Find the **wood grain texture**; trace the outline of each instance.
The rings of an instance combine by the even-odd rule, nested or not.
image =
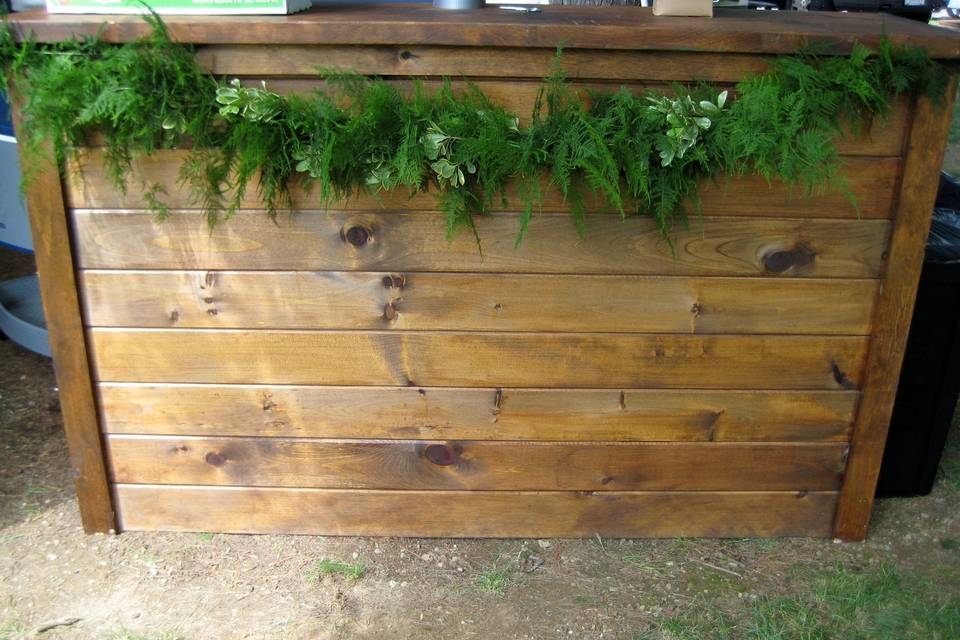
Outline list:
[[[802,392],[606,389],[539,389],[368,387],[335,387],[103,383],[99,385],[104,431],[113,434],[414,439],[568,441],[847,441],[859,395],[856,391]]]
[[[938,107],[925,98],[918,99],[908,144],[906,161],[883,286],[875,311],[874,335],[871,342],[866,372],[866,389],[856,418],[852,452],[838,507],[834,535],[844,540],[861,540],[865,538],[891,416],[916,295],[944,151],[950,124],[957,79],[954,75],[947,91],[945,104]]]
[[[703,334],[727,333],[868,335],[878,280],[843,280],[613,276],[558,276],[489,274],[349,272],[109,271],[80,271],[86,322],[93,327],[367,329],[420,330],[655,332]]]
[[[46,324],[59,392],[59,400],[83,528],[88,533],[113,531],[116,527],[112,500],[107,480],[82,320],[76,285],[70,234],[58,170],[51,147],[45,145],[38,153],[26,153],[24,145],[19,145],[21,167],[32,172],[33,179],[25,185],[35,257]],[[19,96],[14,96],[14,121],[20,125]]]
[[[373,489],[455,490],[569,490],[573,491],[832,490],[839,489],[848,445],[839,443],[767,444],[709,443],[596,443],[438,441],[300,440],[273,438],[220,438],[110,435],[106,443],[114,483]]]
[[[506,78],[535,80],[538,86],[555,72],[557,61],[556,48],[487,48],[478,56],[475,46],[456,47],[421,44],[410,46],[320,45],[219,45],[199,47],[196,58],[203,68],[218,76],[276,76],[317,78],[318,68],[348,70],[357,74],[409,78]],[[736,83],[748,75],[760,74],[769,69],[769,58],[745,54],[707,54],[683,52],[594,50],[566,48],[560,59],[561,68],[568,78],[575,81],[605,80],[619,82],[711,82]]]
[[[960,58],[960,39],[954,33],[893,16],[868,13],[833,14],[814,12],[747,12],[736,9],[717,9],[712,20],[652,15],[650,8],[630,7],[546,6],[537,14],[524,14],[488,9],[455,12],[432,9],[431,5],[415,4],[317,6],[310,10],[285,16],[164,16],[170,33],[174,40],[199,44],[423,44],[510,47],[544,47],[552,50],[561,42],[565,49],[583,48],[790,54],[810,44],[830,53],[847,53],[856,41],[875,47],[883,35],[895,44],[925,46],[934,58]],[[101,37],[106,42],[125,42],[148,34],[150,28],[138,16],[50,15],[41,10],[30,10],[11,17],[19,35],[31,34],[40,41],[61,40],[75,34]]]
[[[700,212],[706,216],[722,215],[744,217],[815,217],[852,219],[888,219],[891,215],[900,163],[898,158],[847,157],[843,171],[856,204],[836,188],[820,194],[807,195],[802,187],[783,184],[776,180],[769,182],[758,175],[704,182],[700,190]],[[193,192],[180,184],[180,169],[188,150],[161,150],[134,160],[126,194],[116,190],[104,171],[103,148],[87,148],[78,159],[71,160],[67,170],[67,200],[71,208],[110,209],[149,209],[149,203],[144,196],[144,185],[160,184],[167,190],[159,198],[171,208],[198,208]],[[439,208],[434,193],[420,193],[412,197],[402,188],[386,193],[370,194],[363,192],[343,201],[330,203],[328,209],[350,211],[435,211]],[[292,184],[291,191],[294,208],[300,210],[318,209],[321,204],[316,191],[310,192]],[[548,212],[567,212],[568,208],[561,193],[544,182],[542,210]],[[511,186],[506,193],[506,206],[497,199],[491,208],[495,211],[519,212],[524,209],[523,201]],[[253,184],[242,202],[243,208],[263,208]],[[585,192],[585,202],[591,211],[613,213],[603,202]]]
[[[263,212],[245,211],[211,231],[202,217],[191,212],[173,212],[160,224],[147,212],[78,210],[73,213],[79,265],[86,269],[195,269],[385,271],[423,271],[685,275],[773,275],[807,277],[872,278],[880,274],[890,223],[878,220],[847,221],[825,220],[705,218],[671,234],[672,246],[665,242],[651,219],[635,217],[623,221],[605,220],[589,224],[582,238],[566,215],[539,215],[529,222],[529,233],[522,246],[516,248],[517,219],[502,213],[477,218],[483,254],[470,234],[462,233],[450,241],[440,213],[388,213],[302,212],[272,222]],[[357,246],[347,240],[356,231],[367,241]]]
[[[116,485],[121,529],[329,535],[459,537],[616,537],[661,537],[828,536],[836,503],[835,492],[656,492],[652,493],[476,492],[447,492],[155,486],[147,485]]]
[[[537,334],[434,332],[360,332],[122,329],[93,329],[89,331],[96,374],[99,381],[363,385],[509,387],[514,386],[607,388],[611,387],[749,389],[852,389],[860,384],[867,339],[858,337],[629,335],[615,334]]]

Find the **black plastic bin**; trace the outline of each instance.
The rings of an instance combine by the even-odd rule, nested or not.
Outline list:
[[[927,495],[932,488],[960,393],[960,184],[944,176],[937,201],[938,208],[935,212],[920,282],[877,490],[879,497]]]

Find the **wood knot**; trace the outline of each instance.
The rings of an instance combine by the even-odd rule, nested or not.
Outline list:
[[[418,57],[409,50],[402,50],[399,54],[399,58],[404,61],[414,59]]]
[[[610,484],[613,480],[614,478],[611,476],[606,476],[601,479],[601,483],[602,485],[606,485]]]
[[[344,229],[341,233],[343,239],[354,247],[362,247],[368,243],[372,234],[370,230],[361,225],[355,225]]]
[[[268,392],[264,392],[261,405],[263,411],[270,411],[277,407],[277,405],[272,398],[272,394]]]
[[[177,323],[179,320],[180,315],[178,310],[173,310],[170,314],[170,319],[171,323]]]
[[[213,466],[218,467],[222,466],[226,461],[226,457],[219,453],[215,452],[208,452],[205,456],[205,461],[209,464]]]
[[[398,314],[394,301],[389,301],[384,306],[383,315],[383,319],[387,321],[393,321],[397,318]]]
[[[779,250],[768,252],[762,258],[763,265],[766,271],[772,273],[784,273],[791,269],[800,269],[813,263],[816,256],[816,254],[810,246],[802,242],[798,242],[792,249],[786,250]]]
[[[459,447],[455,447],[444,444],[430,444],[424,450],[424,455],[427,460],[434,464],[441,466],[448,466],[454,464],[459,458]]]
[[[844,389],[856,389],[857,385],[847,377],[847,375],[840,368],[836,362],[831,362],[831,373],[836,383]]]
[[[703,312],[703,307],[700,303],[696,302],[691,305],[690,311],[694,317],[699,317]]]
[[[382,281],[382,285],[386,288],[392,288],[403,289],[405,285],[405,276],[398,276],[388,275],[383,277]]]

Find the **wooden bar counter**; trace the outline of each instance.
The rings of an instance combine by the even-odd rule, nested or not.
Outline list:
[[[795,188],[751,176],[702,185],[702,219],[672,232],[672,249],[647,216],[590,224],[580,238],[559,195],[549,193],[522,246],[513,248],[519,207],[514,199],[477,221],[483,256],[468,232],[448,242],[439,210],[430,196],[357,197],[320,210],[315,197],[295,191],[295,211],[271,222],[252,188],[242,211],[211,231],[176,182],[183,151],[166,150],[139,159],[127,194],[112,188],[94,147],[59,173],[53,164],[27,188],[37,257],[84,526],[89,531],[154,529],[359,535],[537,537],[617,536],[865,536],[950,120],[950,106],[903,99],[867,133],[837,140],[856,205],[838,191],[808,197]],[[960,38],[945,30],[875,14],[718,11],[713,19],[653,17],[645,8],[546,7],[530,15],[504,11],[440,12],[423,5],[326,7],[286,17],[166,17],[171,37],[193,45],[207,70],[286,93],[317,88],[316,66],[338,67],[403,83],[472,80],[498,103],[527,115],[562,43],[562,63],[571,82],[587,88],[637,87],[702,80],[728,85],[765,69],[770,58],[812,42],[841,55],[856,41],[874,46],[884,32],[895,44],[923,45],[937,60],[960,58]],[[15,28],[44,42],[97,33],[108,42],[124,42],[147,33],[139,17],[50,15],[29,11],[12,17]],[[173,211],[157,223],[139,183],[165,184]]]

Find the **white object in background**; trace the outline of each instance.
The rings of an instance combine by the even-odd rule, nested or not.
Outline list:
[[[0,135],[0,245],[7,245],[23,250],[32,250],[33,247],[28,217],[20,187],[20,171],[16,139],[8,135]]]
[[[659,16],[683,16],[706,17],[712,17],[713,13],[713,5],[712,0],[653,0],[653,14]]]
[[[284,15],[306,10],[312,6],[311,0],[148,0],[149,9],[161,15]],[[147,6],[136,0],[46,0],[47,13],[84,14],[144,14],[148,12]]]

